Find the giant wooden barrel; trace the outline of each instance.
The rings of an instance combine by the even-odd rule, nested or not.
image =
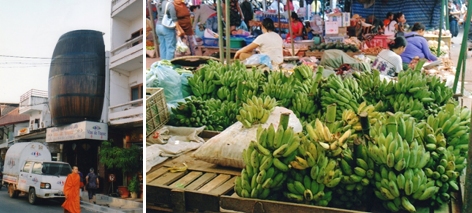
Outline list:
[[[51,115],[54,125],[63,125],[87,120],[92,121],[100,121],[104,101],[105,81],[105,50],[103,37],[101,32],[90,30],[78,30],[63,34],[59,39],[54,50],[49,73],[48,92]]]

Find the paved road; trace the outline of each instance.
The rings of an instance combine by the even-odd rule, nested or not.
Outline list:
[[[61,207],[63,200],[53,200],[49,199],[45,200],[41,200],[37,205],[32,205],[28,203],[27,195],[22,195],[14,199],[9,197],[7,191],[4,186],[0,191],[0,213],[11,213],[22,212],[29,213],[27,212],[36,213],[63,213],[64,211],[62,207]],[[90,211],[86,211],[82,209],[81,213],[91,213]]]

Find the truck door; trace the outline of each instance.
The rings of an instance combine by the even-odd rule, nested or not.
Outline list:
[[[20,173],[18,183],[18,189],[22,191],[28,191],[29,185],[33,182],[31,173],[31,169],[33,164],[33,162],[29,161],[27,161],[24,166],[20,169]]]

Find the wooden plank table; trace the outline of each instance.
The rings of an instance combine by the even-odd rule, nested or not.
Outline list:
[[[165,162],[153,167],[146,175],[146,190],[147,212],[253,212],[263,212],[267,213],[284,212],[290,212],[295,213],[300,212],[343,213],[357,213],[362,211],[308,205],[286,202],[245,198],[240,197],[233,191],[235,178],[240,175],[241,169],[224,167],[198,160],[192,157],[192,152],[190,152]],[[460,213],[460,207],[456,200],[434,211],[440,213]],[[181,167],[184,162],[189,166],[187,171],[171,173],[168,168],[175,166]],[[430,212],[429,208],[418,208],[418,213],[426,213]],[[375,212],[380,212],[381,207],[376,207],[373,209],[380,210]],[[459,192],[453,195],[459,197]]]

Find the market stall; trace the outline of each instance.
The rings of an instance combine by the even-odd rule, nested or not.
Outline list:
[[[451,196],[460,196],[457,192],[461,184],[458,178],[466,166],[465,161],[469,138],[470,110],[453,101],[453,91],[439,77],[412,70],[402,72],[395,81],[382,80],[378,72],[353,72],[352,76],[328,74],[322,67],[315,68],[303,65],[294,68],[293,73],[271,72],[265,76],[263,71],[257,69],[247,70],[245,66],[236,61],[229,66],[214,62],[202,67],[187,80],[193,95],[176,103],[169,99],[173,104],[168,125],[190,127],[206,126],[210,130],[220,132],[202,144],[191,154],[156,165],[148,165],[147,183],[149,209],[171,209],[211,211],[222,208],[241,211],[253,207],[255,201],[264,205],[276,204],[286,209],[337,212],[376,211],[419,211],[431,209],[437,210],[459,205],[451,201]],[[212,205],[199,205],[201,199],[211,201]],[[238,206],[229,204],[231,200],[242,204]]]

